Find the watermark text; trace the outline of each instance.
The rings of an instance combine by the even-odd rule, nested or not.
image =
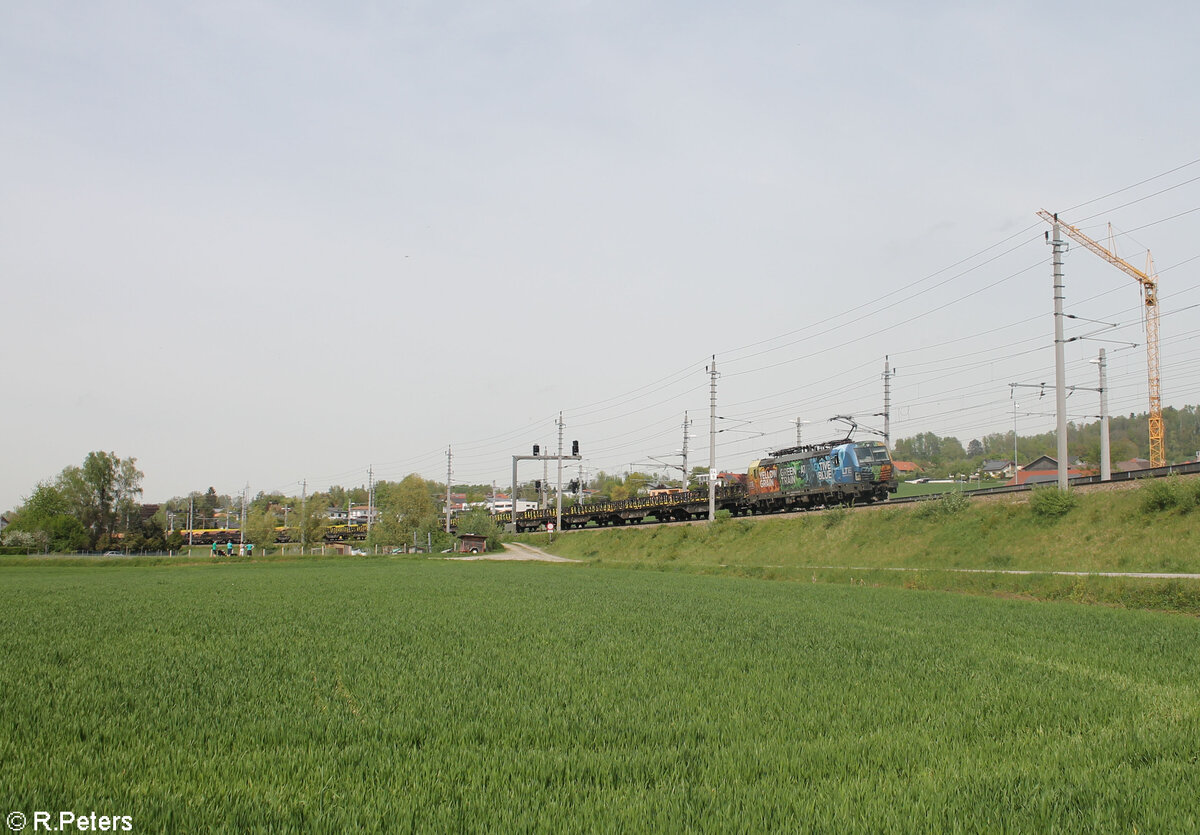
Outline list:
[[[133,830],[133,821],[131,815],[118,815],[98,814],[94,811],[85,814],[68,811],[51,812],[47,811],[34,811],[28,814],[18,811],[11,811],[6,818],[8,829],[14,832],[20,832],[27,829],[32,832],[129,832]]]

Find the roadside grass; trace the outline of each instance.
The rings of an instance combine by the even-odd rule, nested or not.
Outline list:
[[[3,569],[0,605],[0,785],[8,810],[61,809],[131,816],[136,831],[731,831],[1180,832],[1200,829],[1200,678],[1200,621],[1157,614],[845,585],[770,583],[660,572],[582,570],[568,566],[357,559],[100,570],[49,563]],[[857,535],[851,514],[831,528],[810,527],[839,538]],[[723,537],[752,537],[735,519]]]
[[[974,592],[1023,594],[1045,599],[1071,599],[1074,578],[1017,579],[1018,575],[999,575],[986,580],[946,569],[1104,572],[1200,573],[1200,479],[1170,479],[1131,490],[1074,493],[1064,500],[1054,491],[1039,491],[1019,497],[1000,497],[985,501],[957,493],[913,505],[825,511],[795,516],[730,519],[684,525],[566,531],[549,548],[553,553],[606,565],[701,571],[715,569],[744,575],[843,582],[841,570],[920,569],[932,587]],[[1200,581],[1088,578],[1086,591],[1075,598],[1118,605],[1160,607],[1189,612],[1200,610]],[[892,576],[903,572],[878,571],[875,581],[889,586],[914,581]]]

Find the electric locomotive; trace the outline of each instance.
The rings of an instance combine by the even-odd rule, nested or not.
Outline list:
[[[773,452],[770,456],[751,463],[748,469],[745,502],[751,512],[762,513],[881,500],[897,489],[893,464],[885,444],[879,441],[856,441],[845,439],[826,443],[793,447]]]

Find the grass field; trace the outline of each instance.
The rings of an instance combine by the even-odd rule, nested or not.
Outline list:
[[[513,831],[737,830],[744,831],[1180,832],[1200,828],[1200,679],[1200,620],[1171,615],[844,585],[816,585],[595,567],[365,559],[240,565],[85,567],[49,565],[0,568],[0,797],[8,810],[68,810],[132,816],[135,831]]]
[[[723,520],[713,525],[652,526],[574,531],[556,535],[551,552],[608,566],[723,574],[772,579],[846,583],[851,581],[918,588],[1021,595],[1048,600],[1063,599],[1200,614],[1200,580],[1055,576],[1049,572],[1142,572],[1200,574],[1200,479],[1162,480],[1126,491],[1075,493],[1077,503],[1060,515],[1038,515],[1027,494],[985,500],[955,496],[914,504]],[[965,571],[1038,571],[1033,575],[961,573]],[[545,534],[521,537],[547,548]]]

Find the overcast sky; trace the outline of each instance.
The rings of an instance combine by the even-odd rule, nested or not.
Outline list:
[[[346,2],[0,2],[0,351],[3,357],[1,509],[16,506],[35,484],[98,449],[138,458],[148,502],[214,486],[220,493],[315,490],[417,473],[443,481],[452,447],[455,482],[509,482],[512,455],[555,442],[558,411],[593,469],[624,470],[679,451],[685,410],[694,419],[691,464],[708,464],[709,361],[717,356],[721,469],[735,469],[794,438],[797,417],[808,441],[839,434],[828,418],[843,413],[882,429],[884,355],[892,357],[892,438],[928,431],[969,439],[1018,427],[1022,436],[1053,428],[1052,397],[1019,389],[1015,411],[1008,383],[1053,381],[1051,256],[1035,211],[1045,206],[1102,239],[1113,222],[1120,254],[1141,266],[1149,247],[1161,274],[1163,395],[1166,405],[1200,404],[1200,276],[1200,111],[1197,106],[1199,6],[1185,2],[1110,3]],[[1121,327],[1068,346],[1068,383],[1096,386],[1096,350],[1108,347],[1114,413],[1145,412],[1148,387],[1137,285],[1126,275],[1077,246],[1066,258],[1067,311]],[[1074,420],[1098,414],[1095,393],[1078,392],[1067,402]],[[1096,331],[1080,318],[1068,333]]]

